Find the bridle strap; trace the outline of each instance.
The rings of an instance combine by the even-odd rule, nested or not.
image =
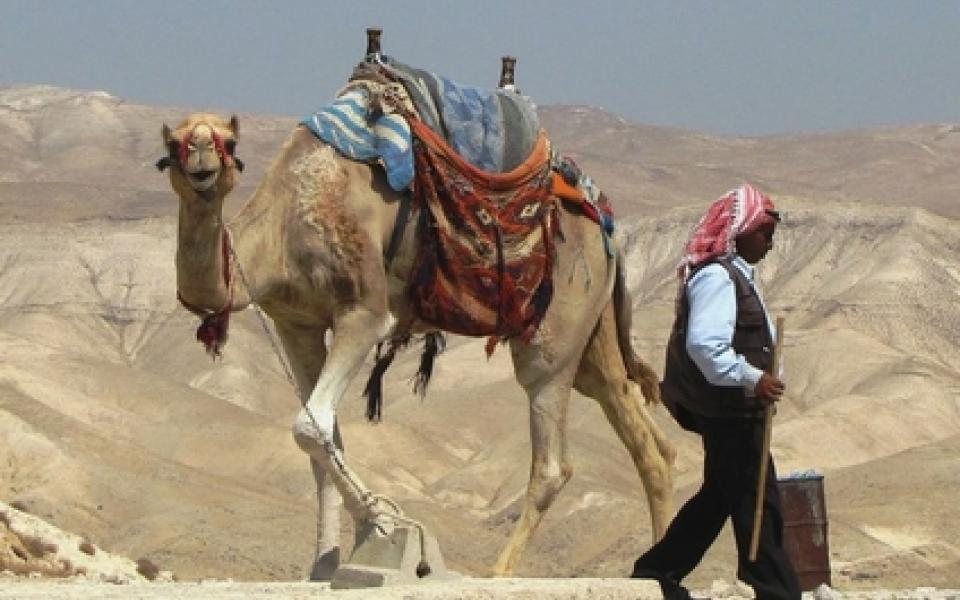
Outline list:
[[[411,214],[412,204],[411,194],[409,190],[404,190],[401,194],[399,202],[398,212],[387,248],[384,257],[385,266],[388,271],[400,247]]]

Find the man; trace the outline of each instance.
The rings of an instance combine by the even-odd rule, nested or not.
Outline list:
[[[754,285],[753,267],[772,249],[775,229],[780,219],[771,200],[750,185],[744,185],[717,200],[700,221],[686,247],[681,265],[676,319],[669,339],[662,393],[665,404],[681,426],[702,436],[704,451],[704,481],[698,492],[686,502],[670,525],[664,538],[636,561],[632,577],[658,579],[666,599],[690,598],[680,581],[695,568],[718,535],[729,516],[732,520],[738,554],[738,577],[754,588],[757,600],[801,598],[801,591],[793,568],[782,546],[783,522],[772,456],[769,461],[757,561],[749,560],[763,432],[764,407],[780,400],[785,387],[778,375],[769,373],[775,336],[759,292]]]

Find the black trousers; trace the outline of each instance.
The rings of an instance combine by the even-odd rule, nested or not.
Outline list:
[[[759,459],[762,448],[763,422],[755,419],[711,419],[693,415],[691,424],[702,437],[705,452],[703,482],[698,492],[685,503],[669,526],[664,538],[636,561],[633,576],[659,579],[666,595],[671,588],[680,590],[680,583],[699,563],[722,529],[729,516],[732,520],[738,555],[737,577],[753,587],[757,600],[783,599],[796,600],[801,598],[801,590],[795,572],[782,544],[783,520],[774,464],[770,456],[757,559],[754,563],[748,559],[754,517]]]

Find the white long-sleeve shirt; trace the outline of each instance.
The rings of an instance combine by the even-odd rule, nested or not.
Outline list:
[[[737,315],[736,289],[730,275],[721,264],[711,264],[701,269],[687,281],[687,295],[689,307],[686,347],[688,353],[710,384],[720,386],[742,386],[748,396],[754,396],[754,389],[762,374],[761,370],[748,363],[742,355],[736,353],[732,345]],[[731,264],[745,275],[750,284],[754,286],[754,270],[741,256],[734,255]],[[767,320],[772,339],[776,339],[774,328],[767,314]],[[765,313],[766,309],[759,291],[754,287]]]

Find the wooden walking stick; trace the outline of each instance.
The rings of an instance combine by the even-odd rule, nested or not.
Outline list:
[[[764,427],[759,468],[753,527],[749,552],[749,560],[754,563],[757,557],[764,502],[765,498],[766,480],[772,433],[772,424],[775,407],[772,403],[766,406],[764,414]],[[784,317],[778,317],[776,321],[776,337],[770,373],[779,377],[783,337]]]

